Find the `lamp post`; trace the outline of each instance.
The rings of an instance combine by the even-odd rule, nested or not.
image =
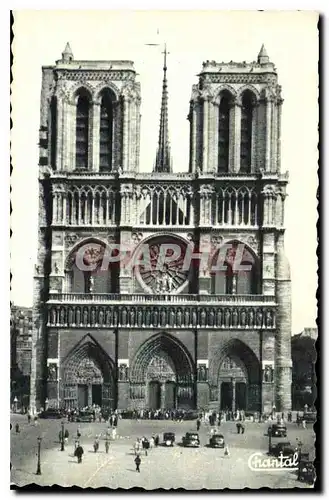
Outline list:
[[[40,456],[41,442],[42,438],[40,437],[37,438],[38,442],[38,457],[37,468],[36,475],[41,475],[41,469]]]
[[[268,451],[269,455],[271,453],[272,443],[271,439],[272,437],[272,430],[273,429],[269,428],[268,433],[268,439],[269,437],[268,446]]]
[[[62,420],[61,425],[61,451],[64,451],[65,450],[64,445],[64,423]]]

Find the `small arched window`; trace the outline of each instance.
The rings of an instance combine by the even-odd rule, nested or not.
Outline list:
[[[229,118],[230,110],[230,100],[229,95],[225,94],[221,97],[219,108],[219,117],[218,140],[218,172],[228,172],[229,154],[229,130],[230,122]]]
[[[105,91],[102,96],[100,114],[100,146],[100,163],[99,163],[101,171],[108,171],[112,170],[113,132],[113,100],[111,96],[110,92]]]
[[[86,170],[88,167],[88,154],[89,132],[89,101],[88,97],[84,95],[80,95],[77,100],[76,123],[76,170]]]
[[[240,167],[240,171],[246,173],[250,173],[251,169],[251,158],[252,136],[252,126],[253,104],[253,96],[250,91],[246,91],[243,95],[242,99],[241,120],[241,132]]]

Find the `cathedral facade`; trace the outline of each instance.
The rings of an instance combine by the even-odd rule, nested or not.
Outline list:
[[[168,135],[167,65],[165,52],[158,148],[152,174],[139,171],[140,117],[141,90],[132,61],[76,61],[68,43],[59,61],[42,69],[39,177],[38,259],[35,267],[31,383],[31,406],[80,407],[94,404],[115,409],[152,408],[199,408],[262,411],[291,410],[291,290],[289,266],[284,251],[284,205],[288,175],[281,172],[280,154],[282,97],[276,71],[263,46],[255,62],[229,63],[204,62],[189,101],[190,148],[185,172],[173,172]]]

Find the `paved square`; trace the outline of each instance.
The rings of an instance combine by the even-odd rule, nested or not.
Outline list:
[[[17,435],[12,429],[12,462],[11,481],[20,487],[33,482],[42,485],[53,485],[90,487],[129,488],[137,486],[147,489],[164,488],[183,488],[191,490],[233,488],[258,488],[264,486],[272,488],[289,488],[293,487],[308,488],[307,484],[296,481],[296,473],[287,471],[251,471],[248,465],[249,456],[255,452],[262,452],[265,458],[268,447],[268,439],[264,435],[268,425],[247,422],[245,435],[237,435],[234,422],[223,423],[220,429],[224,435],[230,451],[230,456],[225,458],[223,449],[212,449],[207,447],[209,439],[209,426],[203,425],[200,430],[201,447],[197,449],[187,449],[180,446],[181,437],[189,430],[195,430],[196,422],[146,421],[135,422],[120,420],[118,430],[118,440],[111,441],[109,453],[105,453],[105,442],[104,438],[107,427],[105,423],[80,424],[82,432],[81,443],[84,449],[83,461],[79,465],[73,454],[77,423],[64,423],[70,434],[65,450],[61,453],[58,438],[60,427],[60,421],[40,420],[39,426],[29,425],[23,417],[17,417],[13,421],[21,420],[21,432]],[[147,456],[142,453],[141,473],[135,471],[133,444],[137,437],[150,436],[154,433],[161,435],[166,430],[176,432],[176,445],[172,448],[159,447],[149,451]],[[305,450],[314,454],[314,433],[311,427],[305,430],[297,428],[296,424],[288,424],[288,438],[293,444],[298,436],[302,440]],[[36,476],[37,458],[37,438],[42,435],[41,456],[41,476]],[[100,435],[100,449],[96,454],[93,450],[93,442],[96,435]]]

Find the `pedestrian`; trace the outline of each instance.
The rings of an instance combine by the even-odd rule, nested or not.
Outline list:
[[[199,431],[201,423],[199,417],[196,422],[197,427],[197,431]]]
[[[34,420],[34,425],[37,426],[38,424],[38,417],[39,416],[35,415]]]
[[[230,455],[229,449],[227,444],[224,449],[224,456],[229,457]]]
[[[155,445],[155,447],[158,447],[159,443],[159,436],[157,433],[154,439]]]
[[[136,467],[136,471],[140,473],[140,468],[141,460],[140,455],[137,455],[134,461],[135,461]]]
[[[77,431],[77,438],[79,439],[81,436],[81,431],[80,426],[78,426]]]
[[[31,422],[31,416],[29,412],[27,416],[28,420],[28,424],[32,423]]]
[[[16,423],[15,428],[16,433],[19,433],[20,431],[19,425],[20,424]]]
[[[117,433],[116,428],[113,428],[112,431],[112,439],[115,440],[116,438],[116,431]]]
[[[105,449],[107,455],[109,451],[109,443],[108,439],[106,439],[105,444]]]
[[[79,444],[76,449],[74,455],[75,453],[75,455],[78,459],[78,463],[81,463],[82,461],[82,456],[84,452],[84,451],[81,445]]]
[[[99,447],[99,441],[97,436],[96,436],[93,447],[94,447],[94,452],[96,453],[98,451]]]
[[[306,429],[306,421],[304,418],[302,421],[302,428],[305,429]]]
[[[66,444],[68,441],[69,436],[69,432],[66,428],[64,435],[64,440]]]
[[[240,432],[242,425],[239,421],[236,425],[238,435],[239,433],[240,435]]]
[[[150,449],[153,449],[155,445],[154,437],[152,436],[150,439]]]
[[[244,434],[245,430],[245,426],[241,424],[240,423],[241,427],[241,434]]]

